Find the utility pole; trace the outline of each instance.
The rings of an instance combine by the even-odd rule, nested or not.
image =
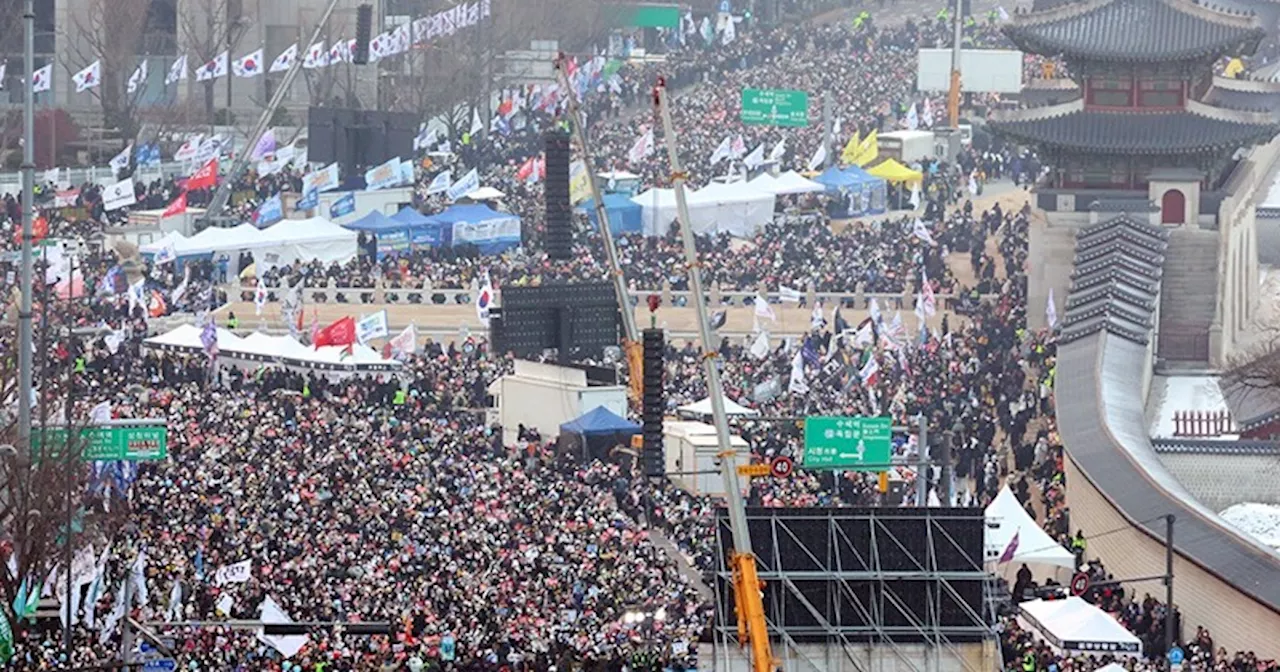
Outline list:
[[[31,458],[31,422],[33,378],[33,347],[32,320],[33,274],[32,235],[34,215],[34,98],[32,82],[34,63],[34,41],[35,21],[34,0],[25,0],[23,20],[25,25],[24,50],[25,85],[23,116],[24,130],[22,174],[23,187],[21,252],[18,362],[19,374],[18,406],[19,450],[27,450],[26,459]]]
[[[823,145],[826,150],[825,154],[824,169],[834,165],[836,148],[834,134],[833,103],[832,94],[828,89],[823,92],[822,108],[824,133]]]
[[[1165,516],[1166,528],[1166,574],[1165,578],[1166,594],[1165,639],[1166,661],[1175,644],[1175,626],[1173,614],[1174,604],[1174,526],[1176,519],[1175,514],[1169,514]]]
[[[224,0],[225,29],[226,33],[225,42],[228,70],[226,76],[227,111],[224,120],[227,126],[232,126],[231,115],[231,111],[233,103],[233,94],[232,90],[234,77],[231,71],[231,66],[233,39],[233,25],[231,12],[232,6],[232,0]],[[253,149],[249,147],[249,152]]]

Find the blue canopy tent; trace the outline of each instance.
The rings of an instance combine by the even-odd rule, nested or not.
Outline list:
[[[614,236],[627,233],[642,233],[642,206],[632,201],[629,195],[624,193],[609,193],[602,196],[611,231]],[[599,230],[596,213],[595,199],[589,198],[576,209],[586,213],[594,229]]]
[[[884,179],[869,175],[858,166],[849,166],[843,169],[832,166],[816,177],[813,180],[827,187],[827,194],[840,194],[842,207],[837,208],[831,214],[835,216],[853,217],[881,213],[885,212],[886,186]]]
[[[618,445],[628,445],[630,438],[641,431],[641,425],[621,417],[603,406],[598,406],[579,417],[560,425],[560,440],[562,448],[576,452],[576,444],[581,443],[581,451],[584,459],[608,459],[611,449]]]
[[[407,224],[375,210],[357,220],[342,226],[347,229],[374,234],[377,238],[377,255],[379,259],[391,254],[407,253],[410,249],[410,232]]]
[[[435,215],[426,218],[428,222],[440,228],[440,236],[442,243],[454,246],[465,244],[475,245],[483,254],[495,254],[520,245],[521,241],[520,218],[511,214],[496,211],[486,205],[480,204],[460,204],[451,207]]]
[[[410,206],[406,206],[390,218],[402,223],[408,227],[411,246],[421,246],[438,247],[446,244],[444,227],[429,218]]]

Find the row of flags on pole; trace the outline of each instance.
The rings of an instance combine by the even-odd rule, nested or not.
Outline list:
[[[477,2],[462,3],[443,11],[405,23],[373,37],[370,41],[370,62],[393,57],[425,44],[434,39],[449,37],[490,17],[492,0],[481,0]],[[223,50],[195,69],[194,78],[196,82],[206,82],[232,75],[242,78],[251,78],[265,74],[283,72],[292,67],[299,55],[299,44],[295,43],[282,51],[267,64],[265,49],[260,47],[232,60],[229,50]],[[340,39],[328,44],[324,40],[310,45],[302,56],[302,67],[309,69],[322,68],[341,63],[351,63],[356,39]],[[78,94],[101,86],[103,64],[99,58],[73,74],[72,79]],[[191,68],[188,54],[183,54],[174,61],[165,77],[165,86],[191,78]],[[53,67],[52,62],[32,72],[30,85],[33,93],[47,92],[52,89]],[[142,60],[127,81],[127,91],[133,94],[148,80],[148,61]]]

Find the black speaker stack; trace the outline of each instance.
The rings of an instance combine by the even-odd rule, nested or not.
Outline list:
[[[355,48],[352,54],[352,64],[364,65],[369,62],[372,27],[372,5],[366,3],[358,6],[356,20],[356,35]]]
[[[553,260],[569,260],[572,255],[572,215],[570,197],[570,167],[571,153],[568,133],[561,131],[552,131],[545,135],[545,157],[546,175],[544,189],[545,218],[547,230],[545,247],[548,257]]]
[[[663,330],[651,328],[643,331],[642,439],[641,465],[646,477],[662,477],[666,472],[663,430],[663,421],[665,408],[664,377],[664,361],[665,338]]]

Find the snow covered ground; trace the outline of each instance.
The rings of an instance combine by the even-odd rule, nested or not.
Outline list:
[[[1246,502],[1234,505],[1226,509],[1219,514],[1222,518],[1237,528],[1264,544],[1280,551],[1280,505],[1272,505]]]
[[[1154,438],[1174,438],[1174,413],[1187,411],[1208,412],[1227,411],[1228,407],[1218,383],[1218,377],[1210,375],[1172,375],[1170,376],[1154,376],[1149,397],[1149,433]],[[1219,438],[1226,440],[1239,438],[1235,435],[1225,435]]]

